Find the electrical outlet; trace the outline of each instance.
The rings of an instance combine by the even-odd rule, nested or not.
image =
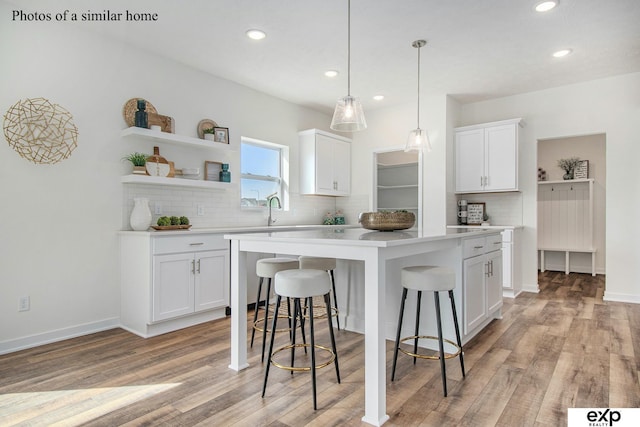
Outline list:
[[[25,297],[21,297],[19,301],[19,307],[18,311],[26,311],[30,310],[30,297],[28,296],[23,296]]]
[[[155,214],[157,215],[161,215],[163,214],[162,209],[162,204],[159,202],[155,202]]]
[[[197,204],[197,216],[204,216],[205,214],[205,208],[203,204]]]

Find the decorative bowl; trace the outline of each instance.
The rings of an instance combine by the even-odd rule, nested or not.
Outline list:
[[[389,212],[381,211],[379,212],[365,212],[360,214],[359,221],[363,228],[372,230],[385,231],[402,230],[410,228],[415,224],[415,216],[413,213],[404,211],[395,211]]]

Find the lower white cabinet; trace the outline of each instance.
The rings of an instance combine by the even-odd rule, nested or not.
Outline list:
[[[472,333],[475,329],[487,323],[490,319],[500,317],[500,312],[502,305],[502,239],[500,234],[490,236],[463,240],[463,279],[464,283],[463,290],[463,323],[465,336]]]
[[[223,234],[179,234],[122,232],[120,238],[121,290],[121,324],[123,328],[144,337],[152,336],[223,317],[229,304],[230,269],[229,242],[223,238]]]

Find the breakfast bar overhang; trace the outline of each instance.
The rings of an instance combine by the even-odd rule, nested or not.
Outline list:
[[[359,228],[328,227],[314,230],[225,235],[231,242],[231,359],[230,368],[237,371],[247,368],[247,308],[246,265],[248,252],[269,253],[326,257],[364,262],[364,269],[365,363],[365,401],[363,421],[379,427],[389,419],[386,413],[386,368],[384,323],[387,261],[395,259],[448,250],[459,247],[463,238],[495,234],[497,230],[447,230],[446,234],[437,236],[423,236],[417,231],[378,232]],[[458,258],[449,262],[462,263],[462,251],[454,251]],[[462,277],[456,277],[456,283],[460,284]]]

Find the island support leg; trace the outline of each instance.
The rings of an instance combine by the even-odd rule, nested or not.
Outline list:
[[[231,362],[228,368],[239,371],[248,367],[247,358],[247,296],[246,263],[247,257],[246,252],[241,252],[239,246],[239,241],[235,240],[231,240],[231,288],[230,292],[231,314]]]

